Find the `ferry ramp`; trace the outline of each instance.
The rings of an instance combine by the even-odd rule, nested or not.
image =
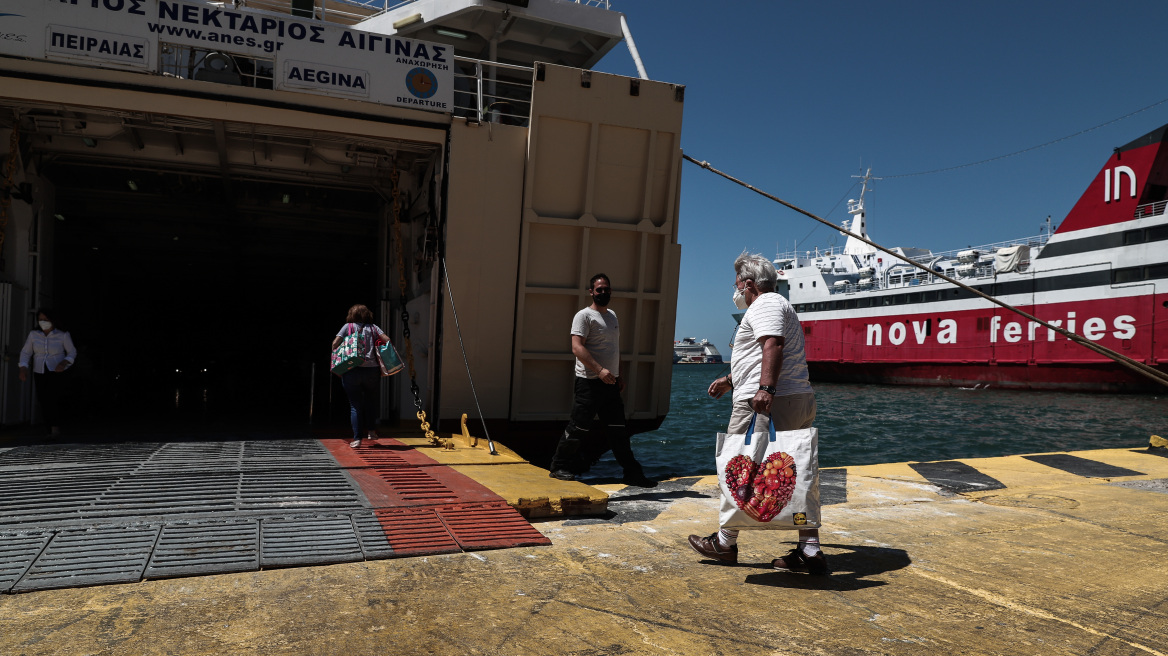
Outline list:
[[[353,450],[345,439],[285,438],[230,434],[211,439],[108,441],[27,444],[0,449],[0,592],[20,592],[175,577],[550,544],[523,516],[603,511],[606,495],[583,484],[557,481],[504,448],[494,457],[482,446],[443,450],[423,439],[402,436],[369,441]],[[503,467],[509,473],[499,478],[523,485],[526,494],[509,501],[464,473],[483,467]]]
[[[833,572],[828,578],[772,570],[769,561],[790,549],[793,535],[781,531],[743,532],[737,567],[705,562],[685,544],[687,534],[707,534],[716,528],[717,492],[715,476],[674,479],[650,490],[600,484],[611,496],[600,514],[546,519],[535,524],[551,545],[262,570],[0,595],[0,651],[5,653],[510,654],[1168,654],[1168,567],[1163,556],[1168,540],[1168,449],[1133,448],[922,463],[897,463],[823,470],[824,544]],[[507,465],[466,464],[486,488],[514,485]],[[473,459],[474,454],[459,449],[453,457]]]

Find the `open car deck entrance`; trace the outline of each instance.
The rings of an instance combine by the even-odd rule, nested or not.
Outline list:
[[[225,419],[237,416],[275,423],[347,418],[347,401],[328,370],[329,343],[351,304],[364,303],[372,309],[387,332],[394,333],[398,277],[390,242],[392,174],[396,171],[407,220],[433,214],[432,190],[441,152],[440,145],[258,124],[83,107],[0,103],[5,128],[17,127],[25,171],[33,173],[31,222],[10,228],[8,237],[27,241],[27,259],[8,266],[26,270],[30,284],[14,308],[9,350],[19,349],[36,308],[51,304],[78,344],[79,356],[72,374],[78,416],[106,420]],[[18,408],[9,407],[6,422],[27,420],[35,405],[25,392]],[[387,388],[386,411],[398,396]],[[427,334],[414,332],[425,351]]]

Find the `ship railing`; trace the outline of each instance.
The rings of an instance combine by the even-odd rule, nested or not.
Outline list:
[[[938,252],[931,252],[925,255],[908,258],[922,264],[928,264],[937,258],[944,259],[956,259],[959,253],[969,250],[975,250],[981,253],[994,253],[1000,248],[1022,245],[1029,246],[1033,252],[1041,248],[1050,239],[1050,234],[1044,232],[1041,235],[997,242],[973,247],[968,247]],[[802,251],[790,251],[782,253],[776,256],[775,260],[785,260],[792,261],[797,258],[804,261],[818,257],[837,255],[843,255],[843,247],[832,247],[831,248]],[[890,266],[899,266],[895,263]]]
[[[566,0],[572,3],[601,8],[606,10],[611,9],[610,0]],[[378,4],[385,3],[385,9],[382,13],[392,11],[404,6],[412,4],[420,0],[402,0],[395,2],[388,0],[378,0]]]
[[[455,62],[454,116],[482,122],[527,126],[530,116],[534,69],[530,67],[493,62],[457,56]]]
[[[1134,218],[1138,219],[1153,216],[1163,215],[1168,207],[1168,200],[1164,200],[1138,206],[1134,213]]]
[[[1051,235],[1045,232],[1035,236],[1004,241],[973,247],[969,247],[934,253],[928,257],[914,259],[917,261],[926,264],[934,258],[949,259],[955,259],[959,253],[970,250],[975,250],[982,254],[993,254],[1000,248],[1024,245],[1029,246],[1032,253],[1046,244]]]
[[[784,260],[793,261],[797,259],[802,260],[807,260],[822,256],[843,255],[843,247],[829,247],[828,249],[820,248],[802,251],[789,251],[777,254],[774,260]]]
[[[354,25],[369,18],[383,14],[414,3],[420,0],[238,0],[233,3],[225,2],[219,3],[289,14],[298,17],[338,23],[346,25]],[[566,0],[573,3],[610,10],[611,6],[610,0]]]
[[[869,284],[862,286],[850,281],[845,285],[833,286],[829,288],[829,295],[852,294],[859,292],[912,288],[919,286],[947,283],[937,275],[919,270],[912,271],[904,268],[902,273],[890,272],[886,280],[882,278],[873,278]],[[963,273],[958,273],[952,269],[948,269],[943,272],[947,276],[961,280],[988,279],[995,276],[994,261],[982,261]],[[1020,264],[1018,271],[1027,271],[1031,260],[1025,258]]]
[[[269,11],[291,15],[295,17],[304,18],[347,25],[354,25],[373,16],[385,13],[384,5],[389,0],[236,0],[235,6]],[[232,4],[226,1],[222,4]]]

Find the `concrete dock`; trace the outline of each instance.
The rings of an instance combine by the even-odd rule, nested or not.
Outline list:
[[[773,571],[768,562],[788,550],[794,535],[781,531],[743,532],[738,567],[705,562],[685,544],[688,533],[708,534],[716,528],[717,490],[715,477],[678,478],[653,489],[599,486],[582,495],[519,460],[487,458],[466,449],[426,451],[517,505],[551,509],[566,497],[580,504],[604,502],[603,515],[532,519],[551,546],[534,546],[179,578],[0,595],[0,654],[563,654],[1168,654],[1168,453],[1134,444],[1130,449],[855,467],[826,471],[823,542],[833,573],[827,577]]]

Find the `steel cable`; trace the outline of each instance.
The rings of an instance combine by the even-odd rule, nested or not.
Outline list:
[[[450,279],[445,259],[441,257],[441,262],[445,279],[448,297],[452,311],[455,326],[458,337],[471,390],[489,448],[491,455],[499,455],[495,448],[487,427],[479,402],[473,380],[465,347],[455,306]]]

